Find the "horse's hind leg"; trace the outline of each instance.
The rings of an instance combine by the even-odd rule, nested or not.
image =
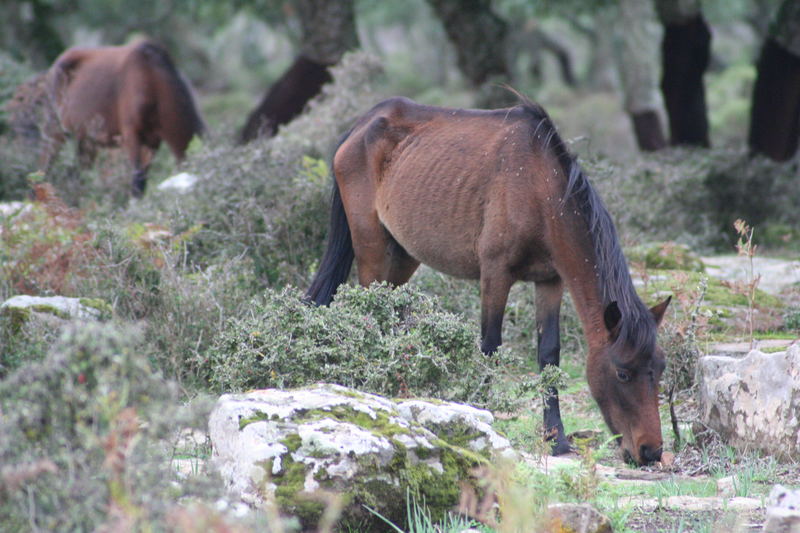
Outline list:
[[[143,196],[146,185],[147,173],[156,149],[143,145],[135,135],[129,135],[123,141],[133,169],[133,173],[131,185],[131,191],[134,197],[138,198]]]
[[[544,370],[546,366],[551,365],[559,366],[560,360],[560,340],[559,321],[560,309],[563,293],[563,284],[559,278],[549,281],[536,283],[536,315],[538,350],[538,361],[540,370]],[[553,387],[548,387],[544,408],[544,426],[547,439],[553,441],[552,454],[557,455],[567,453],[571,451],[570,445],[566,438],[560,413],[558,391]]]
[[[77,158],[81,169],[87,169],[93,166],[97,156],[97,147],[95,143],[89,139],[85,138],[80,138],[77,143]]]
[[[398,286],[407,282],[419,266],[419,262],[408,254],[396,241],[380,223],[376,215],[372,217],[361,218],[361,223],[352,224],[351,229],[359,282],[363,286],[368,286],[375,281],[385,281],[394,286]]]

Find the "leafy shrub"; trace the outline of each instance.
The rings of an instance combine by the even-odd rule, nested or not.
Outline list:
[[[712,149],[672,148],[633,161],[623,166],[612,164],[602,158],[590,158],[582,162],[613,217],[623,238],[628,241],[641,242],[658,240],[679,242],[698,250],[720,249],[731,250],[736,240],[732,223],[740,217],[757,226],[767,223],[790,227],[800,227],[800,215],[794,204],[797,171],[795,163],[777,163],[758,157],[750,157],[744,148],[721,147]]]
[[[362,53],[348,54],[333,71],[334,83],[325,86],[321,94],[310,103],[308,111],[281,129],[275,138],[257,140],[245,146],[231,146],[228,139],[216,138],[205,144],[190,158],[187,169],[201,178],[190,194],[177,198],[172,195],[150,195],[130,212],[144,221],[153,217],[154,210],[170,222],[173,232],[180,233],[200,224],[201,228],[187,244],[188,260],[201,266],[245,255],[252,260],[255,274],[263,285],[305,284],[322,252],[328,224],[330,184],[327,166],[321,159],[327,159],[336,141],[351,121],[375,103],[369,86],[380,68],[374,58]]]
[[[783,315],[784,323],[784,329],[791,332],[795,332],[800,331],[800,307],[790,307]]]
[[[80,277],[89,275],[88,271],[98,252],[92,245],[93,234],[87,228],[81,213],[66,206],[55,194],[51,186],[44,183],[33,186],[36,202],[28,205],[10,219],[0,218],[2,224],[0,256],[0,297],[8,296],[12,293],[37,294],[64,294],[74,292]]]
[[[48,531],[135,530],[147,520],[159,520],[180,497],[201,494],[214,498],[219,496],[219,490],[198,480],[186,484],[165,473],[171,450],[163,441],[174,436],[175,426],[197,424],[200,418],[178,409],[177,387],[152,371],[141,346],[132,340],[141,337],[136,330],[107,324],[79,324],[66,329],[43,363],[32,363],[21,368],[0,383],[0,513],[3,517],[3,527],[10,531],[34,529]]]
[[[501,401],[504,394],[491,390],[492,378],[507,369],[514,371],[519,363],[509,351],[498,351],[498,364],[480,353],[474,323],[465,324],[461,317],[442,311],[436,301],[407,286],[391,289],[387,284],[375,284],[368,289],[342,285],[330,307],[316,307],[302,301],[300,293],[290,288],[279,292],[267,290],[263,298],[253,301],[246,316],[229,320],[211,350],[212,379],[216,390],[231,391],[268,387],[289,388],[324,381],[390,396],[427,396],[482,404]],[[508,390],[506,399],[518,391]]]

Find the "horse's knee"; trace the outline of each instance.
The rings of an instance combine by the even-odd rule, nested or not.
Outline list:
[[[560,362],[560,343],[559,322],[557,313],[548,316],[537,324],[538,329],[537,342],[537,357],[540,369],[547,365],[554,365],[558,366]]]

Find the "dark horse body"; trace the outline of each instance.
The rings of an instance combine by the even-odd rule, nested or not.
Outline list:
[[[133,167],[132,193],[141,197],[145,188],[147,171],[155,152],[163,140],[167,143],[176,159],[181,161],[194,134],[202,134],[204,126],[188,85],[179,73],[165,50],[158,45],[144,39],[125,46],[89,48],[72,48],[64,52],[49,69],[45,84],[46,91],[57,116],[60,128],[46,132],[49,138],[41,157],[40,166],[47,168],[65,140],[65,133],[73,135],[77,138],[80,158],[83,164],[92,162],[97,147],[123,147]]]
[[[656,329],[670,300],[648,310],[636,294],[610,217],[578,165],[567,151],[545,111],[528,101],[509,109],[487,111],[438,108],[419,105],[405,98],[384,101],[358,120],[337,149],[333,163],[335,183],[328,248],[306,296],[322,306],[330,302],[338,285],[346,281],[354,256],[361,285],[377,281],[404,284],[421,262],[456,277],[480,280],[482,351],[491,354],[501,343],[501,327],[509,289],[515,281],[535,282],[539,365],[560,364],[559,314],[564,284],[571,291],[589,346],[587,373],[590,388],[612,432],[620,435],[623,448],[638,464],[660,460],[662,440],[658,406],[658,383],[665,364],[663,354],[656,345]],[[545,429],[554,442],[554,454],[568,451],[555,390],[545,404]]]

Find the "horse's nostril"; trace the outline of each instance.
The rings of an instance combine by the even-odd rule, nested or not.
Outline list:
[[[661,460],[662,451],[661,447],[657,448],[653,448],[643,444],[640,448],[640,459],[643,464],[648,464],[656,462]]]

